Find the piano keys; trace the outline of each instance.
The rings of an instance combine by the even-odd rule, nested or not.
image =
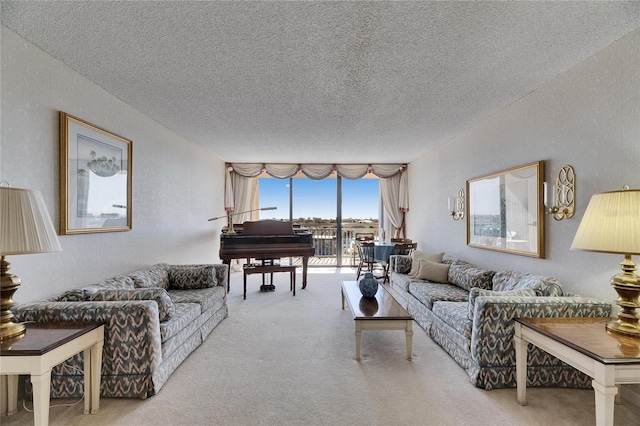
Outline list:
[[[272,220],[262,220],[260,221],[248,221],[240,225],[234,225],[235,234],[226,234],[224,228],[220,238],[220,247],[219,256],[223,263],[230,264],[232,259],[275,259],[287,257],[302,257],[303,273],[302,289],[306,288],[308,260],[310,256],[314,256],[315,252],[312,235],[306,228],[295,226],[290,222],[284,222]],[[228,292],[230,289],[230,270],[229,268],[228,285]]]

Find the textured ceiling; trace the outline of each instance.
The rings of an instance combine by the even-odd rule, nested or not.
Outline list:
[[[222,160],[240,162],[324,163],[407,162],[477,124],[640,26],[640,2],[230,2],[192,1],[154,2],[86,1],[79,2],[45,1],[1,1],[1,23],[141,112],[190,141],[210,146]]]

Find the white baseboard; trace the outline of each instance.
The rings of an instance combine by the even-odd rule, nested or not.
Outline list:
[[[620,394],[621,398],[629,402],[638,407],[640,407],[640,385],[624,385],[620,387]]]

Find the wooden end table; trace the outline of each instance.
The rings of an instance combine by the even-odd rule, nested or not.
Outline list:
[[[0,355],[3,359],[0,363],[0,374],[7,375],[7,415],[16,414],[17,408],[18,374],[30,374],[33,387],[34,425],[47,425],[49,420],[49,406],[51,382],[51,369],[74,355],[83,352],[84,358],[84,414],[96,414],[99,410],[100,388],[104,326],[100,323],[26,323],[26,332],[23,336],[4,340],[0,343]]]
[[[593,378],[592,385],[595,391],[596,419],[597,425],[613,425],[615,396],[618,392],[617,385],[640,383],[640,340],[628,337],[608,334],[604,326],[613,318],[521,318],[515,320],[515,332],[514,336],[517,374],[517,400],[522,405],[526,405],[527,361],[527,346],[529,342]]]
[[[412,356],[412,324],[413,320],[409,313],[395,300],[383,285],[379,285],[375,298],[367,298],[363,297],[357,281],[344,281],[341,286],[342,302],[343,311],[345,307],[345,298],[348,303],[355,322],[356,354],[356,359],[360,360],[361,330],[404,330],[406,337],[407,360],[411,360]]]

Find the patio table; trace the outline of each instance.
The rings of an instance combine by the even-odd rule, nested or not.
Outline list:
[[[395,247],[396,243],[384,243],[376,242],[374,246],[374,260],[381,262],[388,263],[391,255],[395,254]]]

